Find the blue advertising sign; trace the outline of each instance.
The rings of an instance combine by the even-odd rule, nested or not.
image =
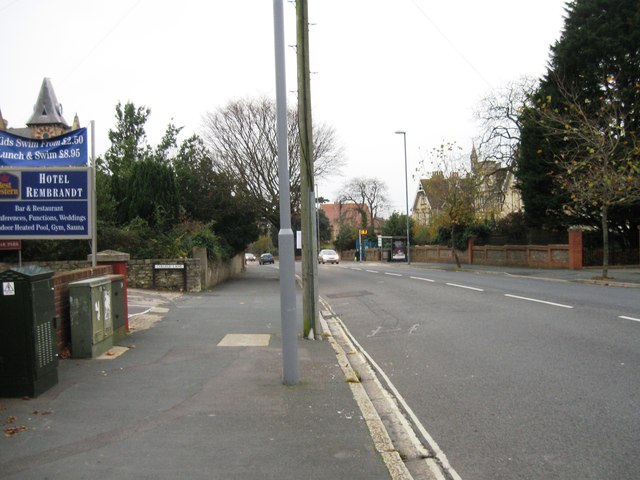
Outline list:
[[[13,239],[82,239],[91,238],[89,199],[89,168],[68,169],[49,169],[0,171],[0,238]]]
[[[88,166],[88,137],[86,128],[82,128],[63,135],[47,139],[34,139],[17,136],[4,131],[0,131],[0,166],[23,167],[50,167],[73,166]]]

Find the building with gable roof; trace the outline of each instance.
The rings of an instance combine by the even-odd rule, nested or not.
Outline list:
[[[511,213],[522,210],[522,202],[520,194],[516,187],[514,174],[502,167],[497,161],[479,161],[475,146],[470,154],[471,174],[480,180],[474,198],[474,209],[478,218],[491,219],[500,219]],[[430,178],[420,180],[417,193],[412,207],[412,216],[417,223],[423,225],[430,225],[433,219],[439,215],[443,209],[448,185],[448,180],[442,172],[434,172]]]

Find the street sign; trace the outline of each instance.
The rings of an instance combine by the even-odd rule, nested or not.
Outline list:
[[[9,168],[0,171],[0,239],[84,239],[91,238],[89,177],[90,169],[86,167],[68,167],[64,169],[59,168],[19,169]]]
[[[21,240],[0,240],[0,250],[21,250],[22,248],[22,244]]]

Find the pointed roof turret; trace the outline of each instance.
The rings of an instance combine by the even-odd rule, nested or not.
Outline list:
[[[50,78],[44,78],[39,95],[38,99],[34,107],[34,111],[31,117],[27,123],[28,126],[48,124],[58,124],[68,128],[68,125],[62,115],[62,105],[58,102]]]
[[[475,169],[478,163],[478,155],[475,146],[475,142],[473,142],[472,145],[472,151],[470,155],[471,164],[472,170],[476,171],[475,170]]]

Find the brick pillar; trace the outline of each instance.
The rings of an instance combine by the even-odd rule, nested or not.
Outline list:
[[[475,243],[475,241],[476,237],[471,237],[468,239],[467,246],[467,260],[469,265],[473,265],[473,250]]]
[[[112,265],[113,273],[123,275],[124,312],[125,328],[127,332],[129,331],[128,314],[128,302],[127,279],[127,263],[130,258],[130,254],[112,250],[107,250],[96,253],[97,263],[101,265]]]
[[[574,227],[569,228],[569,269],[574,270],[581,270],[583,266],[583,238],[582,240],[583,233],[581,229]]]

